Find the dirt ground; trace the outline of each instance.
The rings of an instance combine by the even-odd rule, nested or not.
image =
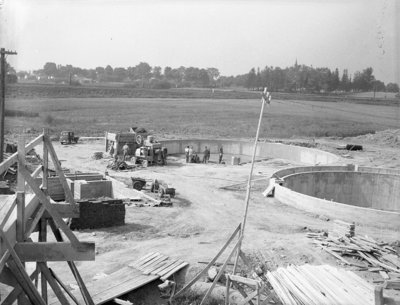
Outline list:
[[[235,190],[224,190],[219,187],[247,180],[251,164],[236,166],[228,164],[220,165],[216,163],[217,155],[212,155],[210,164],[186,164],[183,156],[168,156],[168,165],[163,167],[151,167],[134,171],[121,172],[109,171],[109,175],[128,184],[132,175],[148,179],[160,179],[175,188],[177,193],[172,207],[144,207],[126,206],[126,226],[96,230],[84,230],[76,233],[80,241],[92,241],[96,243],[96,260],[92,262],[79,262],[78,267],[84,279],[90,281],[96,274],[112,272],[150,252],[157,251],[190,262],[188,277],[203,266],[199,261],[209,262],[242,220],[244,206],[245,186]],[[316,215],[302,211],[286,205],[273,198],[264,198],[261,193],[265,188],[267,180],[275,170],[287,167],[301,165],[286,160],[270,159],[255,164],[254,179],[266,177],[256,184],[252,191],[249,211],[242,250],[252,259],[264,263],[273,268],[290,264],[328,264],[340,266],[337,260],[313,245],[306,235],[309,230],[329,230],[333,222],[325,215]],[[399,168],[400,163],[399,146],[390,144],[373,143],[372,139],[354,138],[341,140],[329,138],[316,140],[317,147],[342,155],[344,164],[351,163],[392,168]],[[81,142],[76,145],[61,145],[54,141],[55,148],[63,167],[84,172],[105,172],[108,159],[93,160],[93,152],[104,151],[104,142],[98,140]],[[399,232],[375,227],[356,227],[357,234],[366,234],[376,239],[392,242],[400,239]],[[364,144],[364,151],[356,152],[337,150],[338,146],[348,143]],[[74,282],[63,264],[54,264],[53,268],[64,274],[64,280]],[[379,273],[374,276],[368,275],[368,279],[379,278]],[[225,154],[224,158],[227,162],[232,157]]]

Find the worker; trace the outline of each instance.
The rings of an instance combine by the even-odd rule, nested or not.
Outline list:
[[[219,164],[221,164],[223,156],[223,146],[221,145],[219,149]]]
[[[126,142],[125,144],[122,148],[123,154],[123,161],[126,161],[126,157],[128,156],[129,148],[128,144]]]
[[[186,145],[185,150],[186,163],[189,163],[189,146],[187,146]]]
[[[203,163],[207,164],[209,159],[210,153],[209,149],[208,149],[206,145],[203,155]]]
[[[189,149],[189,162],[193,161],[192,160],[193,152],[194,154],[193,146],[190,146]]]

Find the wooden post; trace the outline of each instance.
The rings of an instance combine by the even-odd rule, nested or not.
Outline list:
[[[47,238],[47,221],[45,217],[42,217],[40,221],[39,240],[39,242],[46,242]],[[42,297],[45,303],[47,304],[48,300],[47,295],[47,282],[44,274],[41,271],[41,291]],[[43,264],[46,268],[47,266],[46,262],[43,262]],[[40,271],[41,269],[40,267],[37,263],[37,267]]]
[[[24,221],[25,217],[25,181],[24,177],[21,172],[21,168],[25,167],[25,141],[24,136],[21,135],[18,140],[18,164],[17,187],[17,194],[16,198],[17,204],[17,208],[16,231],[16,240],[19,242],[24,242],[25,236],[25,225]],[[25,303],[24,297],[21,293],[18,297],[18,305],[21,305]],[[23,261],[21,266],[25,267],[25,263]]]
[[[245,228],[247,217],[249,205],[251,186],[253,171],[254,167],[254,163],[256,155],[257,147],[262,120],[263,115],[264,111],[264,107],[267,101],[264,99],[264,95],[268,94],[267,93],[267,88],[265,88],[263,97],[261,99],[261,104],[262,102],[260,113],[257,130],[254,144],[251,165],[251,167],[248,179],[246,192],[244,212],[241,229],[240,236],[243,236]],[[235,274],[239,257],[241,249],[241,242],[238,248],[234,266],[232,273],[233,274]]]
[[[48,150],[47,146],[43,140],[43,173],[42,184],[42,188],[45,194],[48,195],[47,191],[48,185]],[[47,129],[44,128],[43,131],[43,138],[44,140],[46,136],[47,138],[48,133]]]

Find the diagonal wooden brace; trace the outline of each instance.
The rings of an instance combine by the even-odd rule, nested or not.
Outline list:
[[[79,248],[79,241],[75,235],[72,232],[56,210],[52,206],[49,199],[37,185],[34,179],[30,175],[28,171],[25,167],[21,167],[19,170],[23,175],[26,181],[32,190],[39,199],[40,201],[45,207],[47,211],[52,217],[57,225],[64,233],[68,238],[74,247]]]

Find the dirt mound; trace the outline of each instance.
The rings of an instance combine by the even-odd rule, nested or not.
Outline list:
[[[363,135],[353,138],[354,139],[359,141],[366,142],[372,144],[383,144],[391,146],[400,146],[400,129],[388,129],[390,130],[379,131],[373,134],[369,134]]]

